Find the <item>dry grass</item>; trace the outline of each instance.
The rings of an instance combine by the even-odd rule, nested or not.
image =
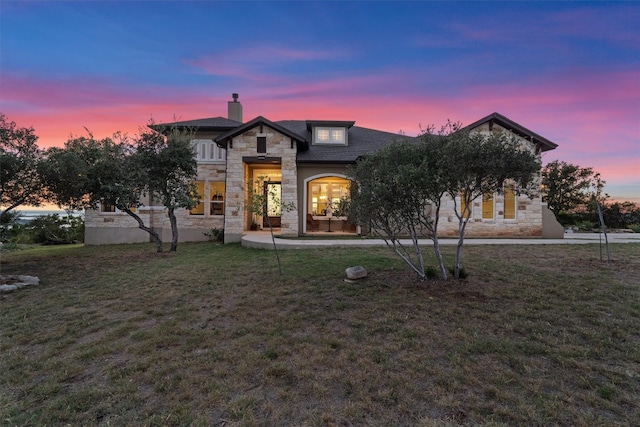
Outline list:
[[[599,263],[597,246],[466,246],[464,264],[471,278],[461,281],[419,283],[386,249],[334,249],[291,251],[282,254],[284,276],[278,276],[272,252],[244,249],[236,245],[184,244],[176,254],[156,254],[151,246],[57,247],[2,254],[2,273],[39,275],[42,285],[0,296],[0,422],[9,425],[55,425],[378,426],[528,425],[547,426],[637,425],[640,413],[640,244],[613,245],[613,264]],[[344,283],[344,267],[364,265],[371,275],[359,283]],[[444,248],[447,261],[451,264],[453,248]]]

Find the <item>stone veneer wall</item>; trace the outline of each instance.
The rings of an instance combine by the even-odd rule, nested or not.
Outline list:
[[[495,195],[494,219],[482,219],[482,200],[477,200],[473,202],[471,218],[466,226],[465,237],[542,237],[542,209],[540,197],[530,199],[526,196],[516,196],[516,219],[503,219],[504,198],[501,194]],[[458,237],[458,220],[454,210],[454,203],[452,199],[448,198],[443,204],[440,213],[439,234],[443,237]]]
[[[227,176],[226,187],[227,199],[225,207],[225,243],[240,241],[249,221],[249,214],[246,210],[246,199],[248,195],[247,183],[254,180],[249,173],[249,166],[243,161],[243,157],[257,158],[257,136],[264,136],[267,140],[267,153],[259,154],[269,158],[279,158],[281,162],[282,202],[297,204],[297,196],[296,144],[288,137],[264,125],[262,134],[257,126],[242,134],[233,138],[232,143],[227,150]],[[281,222],[281,235],[298,236],[298,215],[297,210],[282,213]],[[273,165],[276,169],[279,165]]]
[[[494,194],[494,219],[482,219],[482,202],[481,198],[474,201],[472,208],[472,215],[465,230],[465,236],[474,237],[539,237],[543,236],[542,217],[542,203],[540,195],[531,199],[525,195],[516,195],[516,219],[504,219],[504,198],[502,194]],[[441,207],[439,229],[442,236],[458,236],[458,219],[455,214],[453,201],[449,197]],[[522,145],[535,152],[535,145],[523,138],[519,138]],[[474,130],[481,133],[490,133],[489,124],[485,123]],[[494,124],[493,131],[509,131]]]
[[[125,213],[120,212],[110,213],[104,213],[97,210],[88,210],[85,214],[85,244],[90,245],[130,243],[138,243],[151,241],[148,233],[139,229],[136,221]],[[224,228],[224,215],[211,216],[205,206],[205,215],[191,215],[187,209],[177,209],[176,216],[178,226],[179,242],[202,241],[209,239],[204,233],[216,228],[220,229]],[[160,236],[164,243],[172,240],[171,226],[166,210],[163,206],[148,206],[149,201],[145,199],[146,205],[138,208],[138,214],[147,226],[151,226]],[[224,162],[218,163],[199,163],[197,180],[205,182],[205,192],[204,199],[211,200],[209,191],[211,182],[224,182],[226,175]]]
[[[203,234],[214,228],[224,229],[224,215],[210,215],[210,205],[205,203],[205,211],[204,215],[192,215],[187,209],[180,209],[176,211],[176,217],[179,228],[179,241],[202,241],[210,239]],[[226,163],[203,163],[198,164],[197,180],[205,183],[203,200],[211,201],[210,184],[214,182],[225,182],[226,178]],[[162,220],[163,240],[171,240],[171,228],[168,216],[164,213]]]
[[[96,210],[86,210],[85,215],[85,245],[92,245],[113,244],[130,243],[141,243],[149,241],[149,233],[139,229],[136,221],[131,217],[125,213],[118,212],[112,213],[103,213]],[[137,212],[146,225],[149,223],[149,210],[141,208]]]

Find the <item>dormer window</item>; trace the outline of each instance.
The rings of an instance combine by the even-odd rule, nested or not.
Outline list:
[[[348,145],[348,130],[355,122],[343,122],[321,121],[307,121],[307,128],[312,131],[313,144],[324,145]]]
[[[346,144],[345,135],[346,133],[344,128],[339,128],[317,127],[315,137],[315,143],[320,144]]]

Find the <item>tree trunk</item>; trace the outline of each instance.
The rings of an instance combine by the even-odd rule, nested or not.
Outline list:
[[[168,211],[168,216],[169,216],[172,233],[172,240],[170,248],[170,252],[177,252],[178,236],[177,220],[175,214],[175,209],[173,208],[169,208]]]
[[[269,228],[276,257],[279,271],[279,274],[282,275],[282,269],[278,251],[276,246],[275,237],[273,232],[273,228],[267,211],[266,220],[267,224]]]
[[[460,275],[460,268],[461,250],[463,245],[464,239],[464,235],[466,227],[468,220],[460,219],[459,228],[459,238],[456,249],[455,263],[454,272],[454,277],[459,279]]]
[[[139,216],[129,209],[125,208],[120,210],[122,210],[135,219],[138,224],[138,228],[139,228],[149,233],[156,245],[157,252],[163,252],[162,242],[161,238],[156,231],[151,228],[146,226]]]
[[[447,280],[448,278],[446,268],[444,265],[443,259],[439,244],[439,241],[437,237],[435,237],[432,239],[434,243],[434,250],[436,257],[437,258],[440,270],[443,280]]]
[[[441,205],[437,204],[435,212],[435,220],[432,224],[431,228],[432,236],[432,240],[434,244],[434,250],[439,266],[440,270],[443,280],[447,280],[448,278],[447,272],[444,263],[439,243],[438,232],[438,227],[440,210],[440,206]],[[443,195],[440,195],[440,200],[442,199]]]
[[[1,220],[3,216],[20,205],[14,203],[1,212],[0,213],[0,220]]]

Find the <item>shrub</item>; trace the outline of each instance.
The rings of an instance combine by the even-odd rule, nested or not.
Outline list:
[[[11,211],[3,213],[0,217],[0,241],[5,242],[10,241],[12,237],[14,237],[20,225],[18,221],[19,221],[21,213],[18,211]]]
[[[25,229],[29,230],[31,237],[32,243],[53,244],[65,244],[83,242],[84,236],[84,219],[80,217],[70,216],[62,218],[57,214],[50,214],[37,217],[32,221],[28,225]]]
[[[434,280],[438,278],[438,272],[434,267],[428,266],[425,270],[425,274],[427,279],[432,280]]]
[[[592,231],[598,228],[599,228],[597,224],[590,221],[580,221],[575,223],[575,227],[580,231]]]
[[[459,271],[459,279],[464,279],[468,278],[469,275],[463,267],[461,267]],[[450,268],[449,270],[452,275],[456,274],[455,273],[455,269],[454,268]]]
[[[18,244],[13,242],[3,243],[0,242],[0,251],[11,251],[19,249],[19,248]]]
[[[556,216],[557,221],[562,225],[565,227],[575,224],[577,220],[577,215],[574,214],[569,212],[560,211]]]
[[[206,232],[202,233],[208,237],[210,241],[222,242],[224,238],[224,229],[219,229],[214,227],[210,230]]]
[[[629,224],[627,227],[627,228],[632,230],[636,233],[640,233],[640,224]]]

